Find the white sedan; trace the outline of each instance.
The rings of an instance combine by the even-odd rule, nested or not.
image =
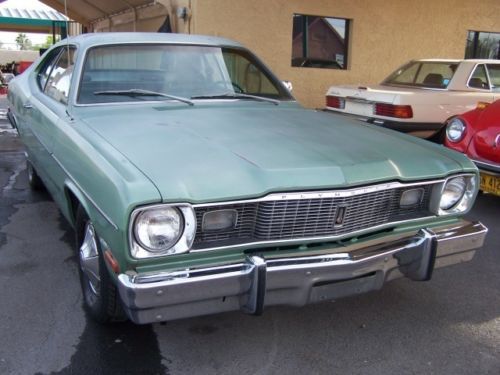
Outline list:
[[[379,85],[370,86],[356,85],[343,85],[330,87],[326,95],[326,109],[353,116],[366,122],[423,137],[432,136],[442,129],[449,118],[475,108],[479,102],[492,102],[500,97],[500,60],[454,60],[426,59],[412,61],[399,68]]]

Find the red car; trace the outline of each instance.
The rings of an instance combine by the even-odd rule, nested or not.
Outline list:
[[[483,103],[479,103],[476,109],[454,117],[447,122],[445,145],[450,148],[463,153],[473,160],[479,169],[481,177],[480,188],[482,191],[491,193],[500,196],[500,100],[497,100],[491,104]]]

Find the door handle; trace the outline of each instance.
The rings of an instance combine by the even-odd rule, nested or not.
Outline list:
[[[30,103],[28,102],[24,104],[23,103],[23,108],[28,109],[32,109],[33,107],[34,106]]]

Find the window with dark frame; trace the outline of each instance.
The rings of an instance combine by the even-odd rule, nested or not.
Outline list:
[[[337,69],[347,69],[348,59],[348,46],[350,23],[348,19],[328,17],[294,14],[293,19],[292,42],[292,53],[291,66],[296,67],[322,68]]]
[[[466,44],[465,58],[472,58],[495,59],[500,59],[500,33],[488,32],[472,31],[468,31],[468,34]]]

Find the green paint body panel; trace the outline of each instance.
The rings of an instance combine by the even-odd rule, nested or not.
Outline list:
[[[64,214],[71,223],[74,215],[70,200],[73,191],[94,222],[97,232],[106,242],[118,261],[122,270],[135,269],[142,271],[165,270],[199,264],[223,263],[244,257],[244,249],[234,249],[178,255],[138,261],[131,258],[128,248],[128,230],[130,214],[135,207],[162,202],[206,203],[260,197],[272,192],[319,190],[354,187],[389,181],[417,181],[442,178],[460,172],[478,173],[473,163],[461,154],[417,138],[319,111],[306,110],[295,102],[283,102],[277,106],[270,103],[241,100],[199,101],[193,106],[172,102],[147,102],[138,104],[86,106],[74,105],[76,94],[70,91],[70,105],[66,106],[45,96],[36,84],[36,63],[10,84],[9,95],[11,108],[17,119],[20,134],[27,147],[29,157]],[[124,34],[120,36],[85,35],[72,40],[71,44],[79,48],[74,72],[81,70],[85,50],[102,42],[111,43],[133,37],[139,40],[164,41],[166,37],[182,44],[185,35]],[[186,40],[201,44],[240,46],[223,39],[201,37]],[[455,218],[437,218],[418,225],[439,225]],[[35,107],[28,113],[22,105],[28,101]],[[76,87],[78,75],[74,73],[71,86]],[[286,250],[300,253],[304,248]],[[406,230],[414,224],[400,226]]]

